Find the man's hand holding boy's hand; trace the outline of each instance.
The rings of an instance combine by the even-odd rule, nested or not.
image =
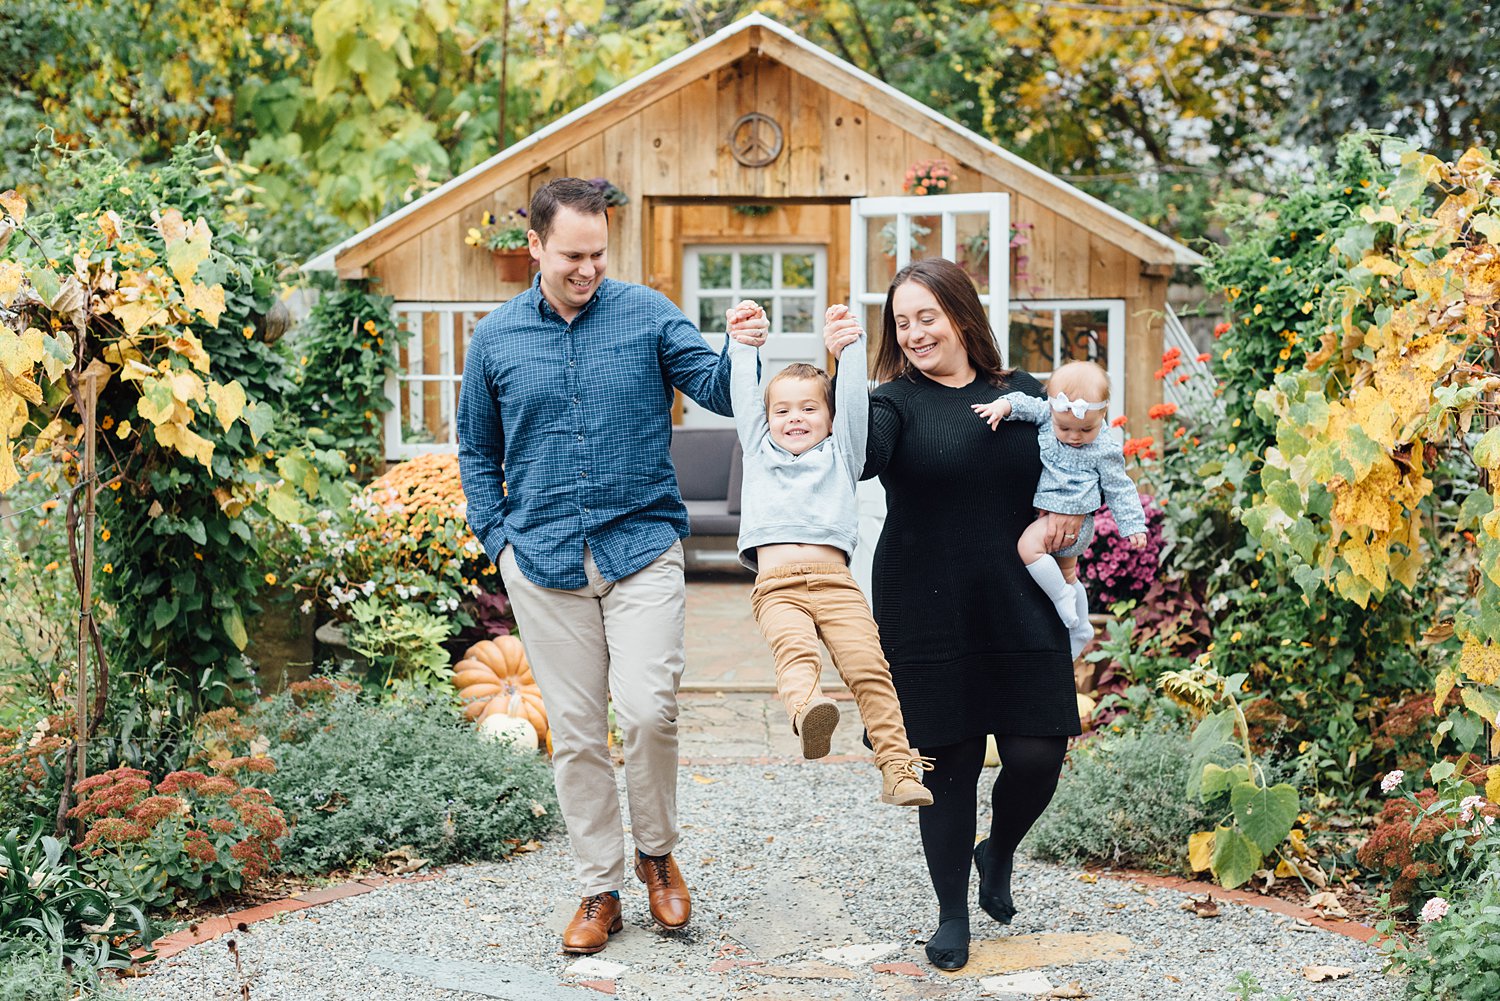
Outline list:
[[[1012,408],[1008,400],[998,399],[987,404],[972,404],[971,408],[983,419],[988,423],[992,430],[997,429],[999,422],[1010,415]]]
[[[826,309],[824,334],[826,350],[837,360],[844,348],[858,340],[864,333],[860,323],[845,304],[833,304]]]
[[[763,308],[753,300],[742,300],[740,303],[726,311],[728,323],[727,329],[730,336],[741,343],[754,347],[761,347],[765,342],[770,323]]]
[[[1127,537],[1127,540],[1132,547],[1138,549],[1143,548],[1147,542],[1147,533],[1136,533]]]

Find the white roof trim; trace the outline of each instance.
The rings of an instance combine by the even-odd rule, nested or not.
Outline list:
[[[1076,199],[1083,200],[1171,252],[1178,265],[1196,265],[1204,263],[1202,256],[1162,233],[1003,148],[798,35],[786,27],[760,13],[752,13],[625,82],[388,215],[358,233],[323,251],[302,265],[302,271],[334,271],[336,257],[426,206],[444,193],[533,146],[703,52],[752,27],[760,27],[770,31],[918,113],[951,130],[1047,184]]]

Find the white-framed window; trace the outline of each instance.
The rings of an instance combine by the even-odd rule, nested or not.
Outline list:
[[[1095,361],[1107,370],[1111,383],[1111,396],[1108,414],[1111,420],[1123,414],[1125,402],[1125,304],[1123,300],[1019,300],[1011,302],[1008,335],[1001,347],[1005,365],[1023,369],[1044,383],[1054,370],[1067,361],[1080,360]]]
[[[386,377],[385,395],[393,403],[385,418],[385,452],[387,460],[407,460],[426,453],[452,453],[457,451],[455,416],[464,358],[476,323],[495,308],[495,303],[467,302],[398,302],[392,307],[398,324],[412,334],[398,354],[398,369]]]
[[[823,367],[825,354],[822,338],[822,318],[827,306],[827,251],[823,245],[689,245],[683,250],[683,311],[695,322],[712,349],[721,350],[726,333],[725,311],[746,297],[758,302],[767,310],[771,333],[761,351],[763,373],[768,375],[796,361]],[[683,426],[733,426],[732,420],[699,408],[692,400],[683,398]]]

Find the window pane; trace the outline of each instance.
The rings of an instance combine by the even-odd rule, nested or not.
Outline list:
[[[740,285],[742,289],[769,289],[773,287],[772,274],[772,265],[773,255],[768,253],[758,253],[756,254],[742,254],[740,260]]]
[[[1070,360],[1089,360],[1107,366],[1108,310],[1071,310],[1061,312],[1062,330],[1062,339],[1059,362]]]
[[[1009,334],[1009,366],[1023,369],[1034,374],[1051,372],[1053,365],[1053,331],[1055,312],[1049,309],[1035,310],[1013,309],[1010,315]]]
[[[403,443],[447,442],[448,430],[441,416],[442,387],[444,383],[433,381],[418,382],[403,382],[400,394],[402,439]]]
[[[723,333],[727,331],[726,313],[732,302],[730,297],[701,297],[699,301],[699,306],[697,322],[700,332],[707,334],[712,333]]]
[[[732,287],[731,255],[727,253],[700,254],[699,261],[699,285],[701,289],[727,289]]]
[[[813,298],[800,297],[785,297],[780,300],[780,332],[800,333],[813,332]],[[821,329],[817,332],[821,335]]]
[[[955,218],[956,228],[956,261],[972,279],[981,295],[990,292],[989,275],[990,266],[989,255],[989,214],[962,214]]]
[[[815,256],[810,254],[785,254],[782,258],[782,287],[790,289],[813,289],[815,278]]]

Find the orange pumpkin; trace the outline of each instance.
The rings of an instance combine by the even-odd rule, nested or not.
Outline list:
[[[548,718],[540,690],[535,682],[521,641],[513,635],[504,634],[472,645],[454,668],[453,681],[465,703],[464,714],[477,723],[497,713],[524,719],[536,729],[539,744],[546,746],[549,740]]]

